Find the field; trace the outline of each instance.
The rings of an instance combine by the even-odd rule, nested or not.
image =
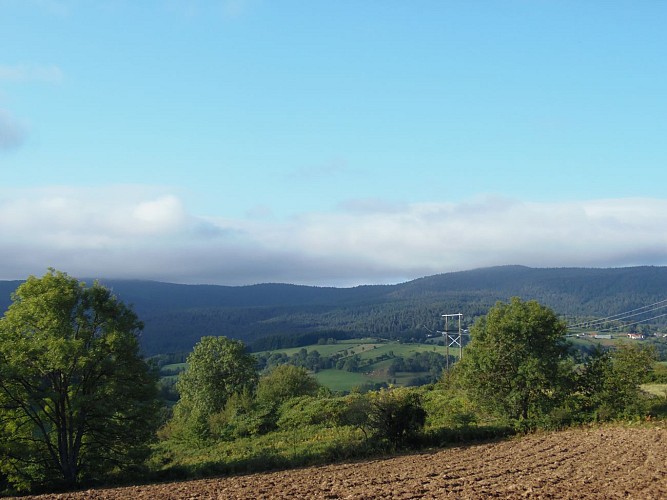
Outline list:
[[[374,384],[414,385],[414,381],[417,377],[428,375],[428,372],[398,372],[389,376],[386,369],[391,365],[393,358],[406,358],[416,353],[431,352],[447,355],[448,351],[445,346],[437,345],[438,338],[434,338],[431,343],[402,343],[374,338],[360,338],[340,341],[334,344],[313,344],[302,347],[297,347],[258,352],[254,355],[281,354],[293,356],[303,349],[308,353],[316,351],[324,358],[340,355],[345,358],[357,355],[360,360],[370,363],[357,372],[352,372],[333,368],[321,370],[313,374],[321,385],[335,391],[348,392],[356,388]],[[165,381],[172,383],[178,378],[176,374],[186,368],[186,363],[173,363],[165,365],[161,368],[161,378]],[[450,347],[449,352],[450,356],[459,357],[459,350],[455,347]],[[379,361],[373,361],[383,356],[387,358]]]
[[[322,370],[314,375],[317,380],[321,385],[330,389],[333,391],[348,391],[355,387],[361,386],[372,381],[370,377],[361,373],[357,373],[334,369],[328,369],[326,370]]]
[[[398,372],[392,376],[388,376],[386,373],[382,372],[383,365],[388,365],[390,361],[386,362],[382,362],[372,365],[374,372],[368,373],[364,373],[348,372],[343,370],[331,369],[321,370],[313,375],[322,386],[326,387],[335,392],[348,392],[353,390],[366,384],[381,383],[391,383],[398,386],[410,385],[412,380],[421,375],[425,374],[425,372]]]
[[[616,426],[590,427],[551,433],[539,433],[507,440],[382,459],[248,475],[102,490],[95,490],[48,496],[63,500],[88,499],[151,499],[210,498],[243,499],[255,498],[364,499],[374,498],[413,499],[457,498],[476,499],[495,497],[510,499],[530,498],[587,499],[667,499],[667,426],[663,424],[627,427]]]
[[[667,384],[642,384],[641,387],[644,391],[656,396],[663,397],[667,396]]]
[[[330,356],[337,353],[346,352],[346,355],[358,354],[363,359],[376,357],[391,352],[396,356],[404,357],[416,352],[432,351],[445,355],[447,351],[446,347],[431,343],[426,344],[406,343],[400,343],[396,341],[390,341],[379,339],[353,339],[340,341],[335,344],[314,344],[303,347],[298,347],[258,352],[257,355],[269,353],[283,353],[289,356],[294,354],[303,349],[309,352],[316,350],[323,356]],[[458,356],[458,348],[451,347],[449,354],[453,356]]]

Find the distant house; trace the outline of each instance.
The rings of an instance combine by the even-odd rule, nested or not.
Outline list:
[[[631,333],[629,333],[628,336],[629,339],[636,340],[642,340],[645,338],[643,334]]]
[[[599,339],[605,339],[609,340],[613,338],[612,337],[611,334],[596,334],[592,336],[594,337],[592,338]]]

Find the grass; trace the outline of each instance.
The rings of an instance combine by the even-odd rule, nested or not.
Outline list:
[[[349,355],[359,353],[368,350],[372,350],[374,346],[382,345],[382,342],[378,342],[378,339],[357,339],[353,341],[349,340],[341,341],[335,344],[313,344],[301,347],[286,348],[267,351],[261,351],[252,354],[256,355],[282,353],[291,356],[297,353],[302,349],[306,349],[307,352],[318,351],[321,356],[326,357],[340,352],[347,351]]]
[[[667,397],[667,384],[641,384],[641,389],[646,392],[660,397]]]
[[[334,369],[327,369],[314,374],[319,383],[335,392],[348,392],[367,384],[383,383],[398,385],[412,385],[413,381],[422,376],[428,375],[428,372],[398,372],[393,375],[388,375],[379,368],[376,373],[362,373],[350,372]],[[386,361],[378,364],[386,364]],[[371,369],[377,366],[372,365]]]
[[[393,353],[395,357],[406,357],[417,352],[436,352],[443,355],[447,354],[447,347],[433,344],[401,343],[394,341],[375,339],[360,339],[355,341],[348,340],[340,342],[336,344],[312,344],[307,346],[272,350],[273,351],[262,351],[252,354],[261,355],[277,353],[283,353],[289,356],[293,355],[304,349],[309,353],[313,351],[318,351],[321,356],[327,357],[337,353],[342,353],[347,352],[346,356],[358,355],[362,359],[372,359],[386,354]],[[449,354],[458,358],[459,352],[459,347],[449,347]],[[181,364],[168,365],[169,367],[176,367]]]
[[[365,374],[333,369],[326,369],[313,374],[319,383],[335,392],[345,392],[368,383],[377,382],[373,378]]]
[[[359,355],[361,359],[370,359],[393,352],[396,357],[405,357],[416,352],[435,352],[444,355],[448,352],[445,346],[436,345],[431,343],[427,344],[405,344],[394,341],[382,341],[378,339],[359,339],[354,341],[350,340],[342,341],[336,344],[314,344],[302,347],[287,348],[270,351],[263,351],[252,354],[258,355],[272,353],[283,353],[290,356],[305,348],[307,352],[317,351],[324,357],[347,351],[347,355]],[[449,354],[458,357],[459,351],[458,347],[450,347]],[[167,365],[170,366],[179,366],[177,365]]]
[[[614,339],[598,339],[586,337],[568,337],[568,341],[574,345],[589,346],[594,345],[598,345],[608,347],[617,345],[618,341]]]
[[[307,352],[318,351],[323,356],[330,356],[338,352],[343,351],[350,348],[346,345],[338,344],[325,344],[321,345],[315,344],[302,347],[297,347],[273,350],[271,351],[264,351],[253,353],[253,355],[271,354],[275,353],[282,354],[286,354],[287,356],[291,356],[297,353],[302,349],[306,349]]]
[[[435,352],[445,356],[447,352],[447,347],[430,344],[403,344],[396,342],[387,342],[380,344],[375,344],[377,348],[364,350],[358,353],[361,359],[375,358],[385,354],[393,353],[395,357],[407,357],[417,352]],[[459,353],[459,348],[450,347],[449,352],[450,355],[458,357]]]
[[[184,478],[203,477],[222,474],[256,472],[264,470],[291,468],[301,466],[328,463],[339,460],[378,454],[377,450],[369,446],[360,430],[349,427],[336,427],[304,426],[295,429],[275,431],[265,435],[237,439],[233,441],[212,443],[208,446],[198,447],[185,443],[161,442],[156,445],[150,466],[156,479],[167,478],[172,480],[180,476]]]

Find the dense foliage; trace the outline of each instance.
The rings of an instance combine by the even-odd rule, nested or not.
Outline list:
[[[390,377],[399,372],[422,374],[419,378],[425,381],[421,384],[412,385],[420,385],[437,381],[447,363],[447,357],[439,352],[414,352],[408,355],[398,355],[392,350],[374,355],[373,351],[364,354],[363,358],[358,354],[345,350],[345,344],[340,344],[341,348],[336,352],[321,355],[317,346],[302,347],[299,351],[289,354],[282,352],[265,352],[257,355],[257,366],[260,371],[267,371],[279,366],[288,364],[304,368],[314,373],[324,370],[333,369],[351,372],[368,372],[376,369],[377,365],[385,361],[390,361],[390,364],[382,370]],[[449,362],[453,364],[456,358],[450,354]],[[390,345],[387,341],[377,339],[378,343]]]
[[[257,379],[254,358],[246,352],[246,348],[242,342],[224,337],[203,337],[187,359],[187,369],[180,377],[176,387],[181,397],[173,412],[181,425],[198,438],[205,438],[209,431],[208,419],[214,414],[223,410],[230,397],[245,390],[254,390]]]
[[[631,418],[637,415],[641,415],[645,406],[645,396],[640,389],[640,385],[648,381],[655,364],[655,353],[653,349],[640,345],[630,345],[624,344],[613,350],[606,350],[598,349],[587,358],[583,367],[577,375],[577,382],[578,412],[584,415],[588,414],[595,418],[604,420],[612,418]]]
[[[155,376],[139,355],[137,335],[142,325],[132,311],[112,296],[109,290],[96,283],[90,288],[63,273],[52,270],[41,278],[31,277],[16,290],[13,303],[0,321],[0,468],[14,487],[24,489],[61,484],[70,487],[82,481],[98,478],[114,470],[123,470],[142,463],[145,458],[157,424],[158,408]]]
[[[257,398],[261,403],[273,406],[277,406],[291,398],[309,395],[314,395],[318,392],[319,386],[317,382],[308,372],[305,368],[289,365],[281,365],[276,367],[265,376],[260,379],[257,390]]]
[[[375,436],[386,440],[394,446],[399,446],[410,443],[417,437],[424,426],[426,419],[426,412],[423,407],[421,396],[418,392],[404,389],[397,389],[393,390],[382,390],[369,396],[368,426],[373,432]]]
[[[525,302],[515,297],[508,303],[497,303],[487,315],[476,322],[471,330],[472,342],[467,346],[464,358],[456,366],[454,378],[468,393],[474,402],[490,411],[512,419],[526,418],[543,414],[562,400],[568,388],[566,357],[568,352],[568,346],[565,339],[566,327],[551,310],[533,301]]]
[[[390,388],[368,393],[334,394],[321,388],[315,393],[281,397],[280,405],[272,405],[270,412],[260,399],[246,391],[230,399],[225,409],[213,423],[218,425],[212,439],[195,449],[189,444],[165,437],[156,450],[154,464],[163,477],[201,475],[264,470],[279,467],[289,467],[371,456],[402,448],[414,448],[498,437],[537,427],[558,428],[571,423],[618,418],[635,419],[647,416],[665,416],[667,411],[665,397],[649,397],[641,392],[636,384],[645,379],[652,362],[640,346],[630,344],[608,354],[620,371],[603,371],[600,375],[604,385],[614,387],[627,381],[625,388],[638,396],[631,405],[614,415],[601,411],[603,400],[587,401],[588,396],[598,394],[604,400],[607,396],[596,391],[588,395],[584,383],[574,379],[560,406],[552,407],[538,418],[508,420],[470,400],[467,393],[452,386],[445,377],[442,383],[416,388]],[[584,411],[584,402],[593,404],[596,411]],[[573,367],[571,374],[584,373],[583,367]],[[308,378],[307,372],[300,371],[301,376]],[[294,374],[300,373],[292,367],[290,371]],[[628,360],[641,361],[638,365]]]
[[[516,298],[507,303],[497,303],[472,329],[473,341],[465,348],[463,360],[455,365],[453,372],[443,373],[441,383],[415,388],[391,387],[365,393],[337,394],[319,386],[305,367],[288,364],[275,367],[260,377],[256,392],[244,389],[229,397],[223,409],[210,416],[208,441],[197,443],[198,452],[192,452],[192,443],[183,452],[183,442],[178,433],[179,422],[176,418],[162,431],[163,440],[155,455],[163,470],[172,472],[190,463],[207,464],[211,473],[281,467],[363,456],[405,447],[441,445],[448,442],[490,437],[538,427],[553,428],[570,424],[618,418],[636,418],[664,414],[665,398],[651,397],[641,391],[639,385],[649,379],[654,362],[654,353],[638,344],[622,344],[618,348],[593,352],[580,363],[567,346],[564,325],[551,310],[535,302]],[[425,363],[437,358],[428,351],[413,357],[401,358],[400,364]],[[297,359],[308,359],[311,351],[294,351]],[[326,343],[330,353],[342,346],[329,339]]]

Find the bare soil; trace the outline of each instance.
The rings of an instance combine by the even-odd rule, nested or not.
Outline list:
[[[112,489],[84,491],[50,496],[59,499],[262,499],[426,499],[455,498],[466,499],[499,498],[508,499],[531,498],[574,499],[667,499],[667,428],[663,425],[652,427],[601,427],[574,429],[552,433],[540,433],[498,442],[466,446],[391,458],[267,473]]]

